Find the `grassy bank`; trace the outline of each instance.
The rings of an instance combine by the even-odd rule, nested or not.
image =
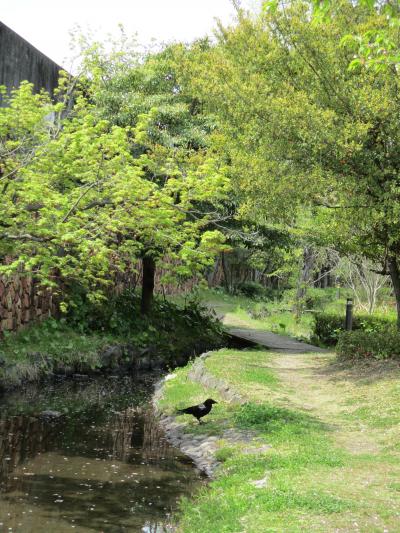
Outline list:
[[[186,363],[189,358],[204,351],[225,345],[226,341],[220,322],[216,321],[202,308],[193,304],[191,307],[182,307],[160,300],[155,300],[152,313],[145,317],[140,315],[138,297],[134,294],[121,295],[115,300],[100,308],[88,308],[87,313],[61,320],[50,319],[43,322],[34,324],[16,333],[6,333],[0,341],[0,390],[18,386],[28,381],[35,381],[54,374],[69,375],[74,373],[109,372],[117,372],[131,373],[137,370],[150,370],[154,368],[169,368]]]
[[[188,417],[184,417],[187,432],[207,432],[217,436],[230,427],[252,430],[255,435],[249,450],[249,443],[232,446],[220,439],[218,455],[223,462],[214,481],[198,493],[194,501],[186,500],[181,503],[180,531],[187,533],[232,532],[270,532],[397,531],[400,518],[400,464],[399,457],[400,417],[397,407],[400,397],[400,368],[394,363],[372,363],[368,366],[355,368],[338,366],[332,354],[304,354],[295,356],[261,351],[220,350],[205,361],[208,371],[232,384],[248,401],[243,406],[222,401],[215,407],[204,426],[200,426]],[[173,412],[175,408],[201,401],[210,396],[220,400],[217,393],[188,380],[188,367],[177,371],[177,377],[166,384],[165,395],[160,406],[164,411]]]
[[[99,368],[102,363],[100,355],[105,348],[118,341],[111,335],[78,332],[64,323],[54,320],[47,321],[33,325],[16,333],[7,333],[0,342],[0,388],[6,389],[18,386],[28,381],[36,381],[53,373],[67,374],[74,372],[86,372]]]

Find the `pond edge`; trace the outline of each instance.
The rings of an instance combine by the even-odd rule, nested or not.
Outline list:
[[[157,382],[152,399],[153,408],[158,417],[159,423],[168,441],[191,459],[199,470],[210,478],[214,478],[217,469],[221,463],[216,458],[216,452],[218,448],[218,441],[223,440],[231,444],[239,444],[247,441],[254,436],[248,432],[229,429],[224,431],[220,437],[185,433],[186,424],[178,421],[177,416],[164,414],[159,408],[158,403],[163,396],[165,383],[176,376],[172,372]],[[243,404],[246,400],[227,383],[209,373],[204,364],[205,360],[216,352],[210,352],[204,353],[195,360],[188,376],[192,381],[196,381],[208,388],[216,389],[224,400],[229,402]]]

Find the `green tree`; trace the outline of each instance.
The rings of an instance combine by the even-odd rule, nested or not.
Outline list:
[[[376,71],[383,70],[390,68],[397,68],[400,63],[400,51],[396,39],[393,39],[393,30],[400,28],[400,6],[397,0],[356,0],[353,4],[361,7],[368,11],[371,15],[379,16],[383,16],[387,18],[387,28],[361,28],[358,34],[347,34],[341,40],[354,48],[355,55],[349,65],[349,69],[354,69],[359,67],[372,69]],[[314,11],[313,15],[315,23],[335,15],[336,6],[336,2],[329,0],[313,0]],[[279,2],[265,2],[265,9],[269,9],[273,6],[277,9]]]
[[[210,261],[223,242],[223,235],[215,230],[205,231],[211,215],[197,213],[193,207],[197,201],[219,202],[228,189],[228,180],[212,159],[205,157],[199,162],[194,158],[186,158],[184,168],[179,167],[179,160],[157,153],[157,157],[162,157],[165,170],[162,183],[148,179],[148,172],[158,161],[145,152],[135,153],[134,147],[145,141],[147,123],[152,120],[151,114],[141,116],[134,129],[113,124],[99,115],[94,104],[77,92],[74,110],[62,119],[63,104],[52,104],[47,95],[33,95],[31,84],[23,84],[11,97],[8,107],[0,109],[0,184],[2,191],[0,222],[0,255],[13,259],[0,267],[1,272],[8,274],[18,271],[36,276],[44,284],[56,289],[58,277],[68,283],[74,281],[85,288],[92,299],[103,297],[105,285],[112,283],[112,273],[130,268],[151,244],[162,255],[179,260],[182,275],[199,270]],[[58,120],[48,120],[51,115],[58,115]]]
[[[157,187],[160,195],[179,214],[182,233],[186,228],[196,228],[197,235],[184,240],[176,239],[171,240],[169,234],[161,244],[160,238],[154,239],[154,228],[140,233],[143,272],[142,311],[147,312],[151,305],[156,265],[168,256],[169,262],[164,264],[180,275],[188,275],[197,266],[201,268],[205,265],[200,253],[195,253],[200,242],[217,245],[222,242],[222,233],[214,227],[220,218],[221,200],[226,197],[228,182],[226,175],[226,164],[213,156],[208,149],[208,139],[214,127],[211,116],[203,113],[197,98],[185,93],[178,82],[175,70],[175,56],[183,48],[178,45],[169,47],[159,53],[140,58],[132,52],[106,54],[102,47],[96,46],[90,48],[86,57],[88,76],[94,78],[91,87],[91,95],[99,115],[115,125],[133,130],[135,134],[132,142],[131,153],[145,161],[143,178]]]
[[[396,68],[374,69],[348,68],[354,58],[354,50],[343,38],[348,35],[360,35],[371,30],[385,32],[398,49],[400,45],[398,32],[385,15],[345,0],[338,1],[330,15],[314,22],[310,1],[281,2],[275,9],[266,9],[256,18],[240,13],[237,27],[220,29],[218,46],[197,45],[184,66],[190,73],[191,82],[210,110],[217,114],[222,130],[218,140],[221,152],[231,161],[233,182],[243,193],[242,211],[257,219],[288,225],[293,231],[307,235],[314,242],[334,246],[342,251],[359,254],[381,264],[383,273],[390,272],[400,317],[400,289],[399,164],[399,78]]]

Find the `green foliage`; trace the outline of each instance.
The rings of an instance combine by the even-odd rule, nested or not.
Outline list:
[[[344,330],[345,324],[345,318],[335,313],[315,313],[315,324],[314,333],[316,337],[323,345],[332,346],[336,344],[341,335]],[[362,314],[358,314],[353,317],[353,330],[359,330],[370,334],[380,333],[384,334],[385,331],[390,330],[395,326],[395,320],[390,317],[376,315]]]
[[[222,346],[225,340],[222,324],[211,315],[207,308],[192,299],[186,301],[183,308],[159,297],[155,299],[151,314],[145,317],[140,314],[140,297],[133,290],[127,290],[120,294],[108,297],[107,303],[92,303],[85,295],[81,295],[81,299],[74,310],[67,316],[67,321],[74,329],[86,332],[94,331],[100,333],[105,332],[131,343],[137,347],[150,348],[154,355],[172,363],[175,358],[183,358],[190,355],[198,354],[205,350]]]
[[[103,349],[111,345],[122,346],[122,357],[112,362],[112,366],[130,368],[135,366],[134,358],[143,356],[156,359],[161,366],[172,366],[185,363],[190,357],[210,349],[222,347],[227,342],[220,322],[210,315],[208,310],[191,301],[184,309],[160,299],[155,300],[153,312],[144,319],[140,313],[140,298],[132,292],[128,292],[109,299],[107,304],[94,303],[86,297],[79,301],[75,294],[75,302],[79,304],[74,311],[70,308],[66,318],[59,320],[51,319],[32,325],[17,333],[4,333],[4,339],[0,341],[0,387],[10,387],[19,385],[25,381],[34,381],[54,373],[91,372],[96,369],[104,369],[105,363],[101,354]]]
[[[255,298],[264,296],[265,294],[265,287],[259,283],[250,281],[246,282],[244,282],[238,285],[238,292],[246,297],[255,299]]]
[[[79,354],[85,354],[88,360],[103,346],[105,346],[110,339],[105,336],[101,337],[77,331],[69,326],[65,320],[48,319],[48,320],[32,325],[16,333],[4,332],[4,337],[0,345],[0,355],[9,361],[38,360],[42,365],[46,366],[50,359],[65,362],[72,361],[73,357],[77,358]]]
[[[56,372],[63,374],[67,372],[90,372],[101,366],[100,352],[104,348],[117,340],[112,335],[108,334],[97,335],[92,332],[85,333],[70,327],[65,320],[58,321],[53,319],[49,319],[40,323],[32,325],[16,333],[4,333],[4,337],[0,342],[0,388],[10,388],[28,381],[37,381]]]
[[[339,336],[340,332],[344,331],[344,317],[337,314],[329,313],[317,313],[315,316],[315,324],[314,333],[319,342],[323,344],[328,346],[332,346],[336,344]]]
[[[349,64],[349,70],[359,70],[365,68],[370,69],[377,72],[389,69],[399,64],[400,60],[400,49],[390,30],[392,28],[398,28],[400,24],[400,20],[399,16],[400,12],[398,3],[390,0],[358,0],[355,4],[367,10],[378,19],[379,16],[384,16],[388,23],[389,28],[382,28],[364,31],[361,31],[357,34],[349,34],[344,36],[341,41],[341,45],[351,46],[356,54],[354,59]],[[313,0],[314,8],[314,22],[320,22],[336,15],[335,8],[337,3],[330,0]]]
[[[400,333],[393,327],[388,329],[375,331],[364,331],[360,330],[348,332],[342,332],[339,336],[338,342],[336,348],[336,352],[340,358],[349,359],[378,359],[378,360],[395,358],[396,359],[400,358]]]
[[[368,36],[374,40],[373,50],[362,53],[375,57],[378,50],[382,57],[392,54],[386,45],[390,40],[395,51],[400,49],[400,34],[385,13],[347,0],[321,2],[323,12],[318,21],[312,19],[311,1],[294,0],[290,2],[268,2],[260,15],[255,17],[241,13],[236,26],[220,28],[218,45],[214,47],[194,46],[182,69],[182,76],[202,98],[207,106],[218,118],[220,130],[214,138],[216,149],[229,162],[233,185],[239,190],[241,213],[258,222],[288,228],[294,236],[314,244],[365,257],[387,270],[388,261],[395,266],[400,258],[399,192],[398,177],[400,166],[397,147],[400,133],[397,118],[399,111],[398,93],[400,80],[397,69],[348,68],[356,52],[350,44],[338,47],[338,43],[347,35],[366,35],[364,46],[368,49]]]
[[[305,303],[306,309],[313,310],[322,310],[324,309],[337,299],[337,288],[332,288],[320,289],[311,287],[307,289],[305,297]]]
[[[44,284],[58,290],[57,280],[61,278],[66,284],[79,282],[93,300],[104,298],[105,288],[110,285],[115,274],[131,270],[139,257],[149,253],[168,270],[170,278],[184,278],[202,270],[224,246],[224,235],[209,224],[218,206],[228,193],[229,183],[225,169],[202,145],[192,146],[188,131],[189,103],[181,114],[172,83],[161,83],[165,70],[162,56],[153,56],[145,64],[123,75],[139,83],[134,89],[137,102],[144,102],[146,90],[141,83],[150,75],[149,88],[154,82],[161,107],[159,112],[150,101],[127,121],[103,115],[96,97],[101,73],[98,66],[84,90],[76,90],[74,108],[64,117],[64,103],[53,104],[47,94],[33,95],[33,85],[26,83],[12,93],[8,107],[0,108],[0,164],[2,203],[0,218],[0,256],[11,256],[13,261],[0,265],[0,273],[8,275],[18,272],[33,274]],[[61,309],[66,310],[68,303],[61,298]],[[171,139],[179,135],[180,142],[173,143]],[[116,71],[120,72],[124,63],[119,57],[120,66]],[[169,100],[169,109],[160,99]],[[161,122],[160,113],[169,117]],[[162,64],[164,70],[153,73]],[[202,203],[208,208],[200,210]],[[53,114],[54,122],[48,119]]]

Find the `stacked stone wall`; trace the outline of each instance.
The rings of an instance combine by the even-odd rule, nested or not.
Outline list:
[[[0,333],[7,331],[17,331],[32,321],[36,321],[58,315],[57,299],[50,291],[43,288],[32,278],[16,274],[8,277],[0,276]],[[162,281],[164,271],[160,269],[156,272],[155,292],[159,294],[174,295],[190,292],[199,282],[199,278],[193,277],[178,284],[166,283]],[[140,287],[142,275],[140,261],[135,270],[125,274],[118,274],[110,292],[118,294],[128,287]]]
[[[39,320],[55,314],[57,309],[54,297],[51,292],[40,287],[32,278],[15,275],[7,277],[0,277],[0,332],[9,331],[14,331],[19,329],[33,320]]]

